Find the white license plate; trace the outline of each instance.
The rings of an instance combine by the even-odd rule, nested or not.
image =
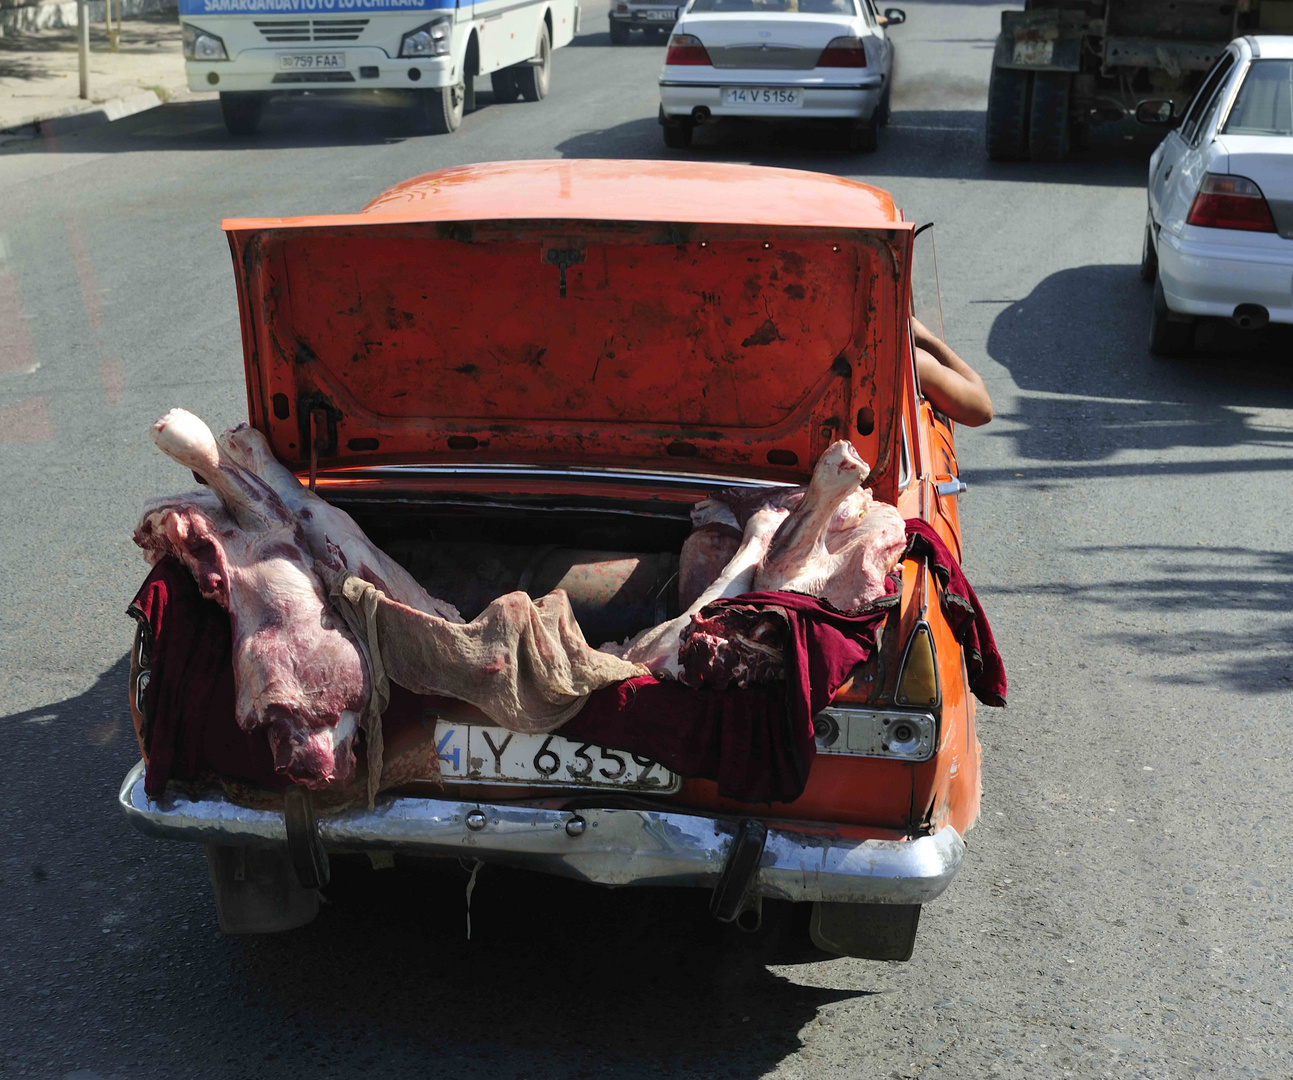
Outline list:
[[[800,108],[803,103],[803,92],[800,88],[723,87],[721,93],[721,101],[723,105],[738,105],[761,106],[777,108]]]
[[[442,779],[455,782],[522,784],[535,787],[587,787],[625,789],[661,793],[674,792],[680,787],[680,778],[649,758],[552,735],[529,735],[489,726],[457,724],[441,720],[437,722],[436,741]]]
[[[346,54],[342,52],[295,52],[276,54],[279,71],[337,71],[346,69]]]
[[[674,21],[676,18],[676,9],[671,9],[667,10],[648,10],[644,12],[645,19],[651,21]]]

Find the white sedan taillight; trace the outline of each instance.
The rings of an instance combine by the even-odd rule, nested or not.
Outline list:
[[[1254,181],[1244,177],[1207,173],[1204,177],[1187,217],[1187,224],[1212,228],[1268,232],[1276,232],[1273,217],[1261,189]]]
[[[850,36],[843,36],[832,39],[823,51],[817,63],[818,67],[866,68],[867,63],[864,44],[861,39]]]
[[[712,66],[708,53],[700,39],[692,35],[675,33],[669,40],[665,61],[665,65],[681,65]]]

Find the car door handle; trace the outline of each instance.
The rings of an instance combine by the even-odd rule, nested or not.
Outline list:
[[[935,492],[940,496],[956,496],[967,491],[968,485],[958,477],[952,476],[947,481],[939,482],[934,485]]]
[[[1173,165],[1169,165],[1166,169],[1163,175],[1163,181],[1165,182],[1169,179],[1174,167]]]

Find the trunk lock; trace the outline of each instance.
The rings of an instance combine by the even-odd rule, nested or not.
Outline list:
[[[559,298],[566,298],[567,269],[572,266],[583,263],[585,259],[585,252],[577,249],[569,249],[551,248],[545,252],[543,261],[547,264],[558,266],[559,272]]]

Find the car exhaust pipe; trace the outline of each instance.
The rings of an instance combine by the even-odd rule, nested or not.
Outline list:
[[[758,894],[752,894],[747,897],[744,906],[736,920],[736,924],[743,932],[754,933],[760,929],[762,921],[762,896]]]
[[[1232,323],[1242,330],[1254,330],[1264,328],[1269,323],[1269,312],[1264,306],[1256,304],[1240,304],[1235,309],[1232,316]]]
[[[692,113],[692,120],[695,125],[699,126],[709,121],[711,117],[710,110],[704,106],[697,106]]]

